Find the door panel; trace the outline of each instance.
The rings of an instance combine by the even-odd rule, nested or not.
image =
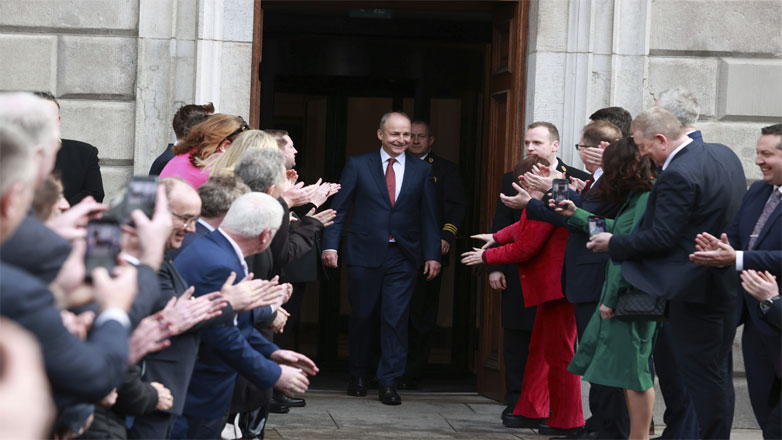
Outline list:
[[[485,149],[481,197],[481,233],[490,230],[498,195],[501,189],[502,175],[521,159],[523,148],[522,142],[525,74],[528,2],[524,1],[517,4],[508,4],[497,6],[494,13],[491,64],[488,76],[488,126],[486,130],[488,144]],[[501,294],[491,291],[484,271],[477,286],[481,290],[479,359],[478,366],[478,393],[500,401],[504,400],[504,368],[502,351]]]

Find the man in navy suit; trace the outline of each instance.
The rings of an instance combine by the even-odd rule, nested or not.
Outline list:
[[[383,404],[397,405],[402,402],[396,391],[396,381],[404,373],[407,354],[408,306],[415,286],[418,268],[424,266],[423,272],[430,281],[440,272],[441,243],[436,217],[436,195],[430,165],[406,152],[411,138],[411,121],[404,113],[391,112],[382,116],[377,133],[381,146],[380,150],[352,157],[346,163],[340,180],[341,188],[331,206],[338,212],[333,225],[325,229],[322,257],[325,266],[337,268],[339,240],[352,205],[354,209],[345,245],[345,258],[350,280],[350,301],[352,308],[350,324],[350,380],[348,395],[362,396],[366,394],[366,377],[369,372],[373,329],[380,309],[380,335],[381,357],[377,372],[380,399]]]
[[[705,268],[690,262],[688,256],[695,248],[694,237],[702,231],[717,234],[726,228],[738,210],[746,183],[741,163],[733,151],[721,144],[704,144],[687,137],[681,123],[668,111],[655,107],[642,113],[633,121],[632,132],[642,154],[651,157],[663,170],[649,196],[646,213],[637,230],[625,235],[597,234],[591,238],[588,247],[597,251],[607,251],[612,260],[622,265],[622,275],[629,283],[647,294],[669,300],[669,329],[673,354],[693,400],[702,438],[729,438],[732,423],[734,399],[729,361],[735,330],[734,322],[736,287],[735,273],[723,268]],[[644,401],[652,411],[650,399]]]
[[[237,314],[232,324],[202,330],[198,357],[188,389],[182,417],[177,418],[174,429],[174,438],[215,438],[219,434],[224,415],[230,404],[238,372],[261,389],[276,387],[289,394],[304,393],[309,384],[306,374],[315,374],[318,368],[306,356],[287,350],[281,350],[263,337],[254,327],[257,320],[257,309]],[[282,220],[283,208],[272,196],[260,193],[249,193],[238,197],[225,216],[219,228],[190,245],[175,261],[175,266],[185,280],[194,286],[196,297],[220,290],[232,272],[239,279],[248,274],[245,257],[262,252],[268,247]],[[287,290],[290,285],[280,285],[276,289]]]
[[[756,162],[763,175],[763,180],[754,183],[745,194],[738,214],[731,225],[719,239],[705,232],[696,239],[699,250],[690,257],[695,263],[706,266],[735,268],[736,272],[748,269],[759,271],[768,271],[775,276],[779,287],[782,279],[782,188],[782,123],[762,128],[756,148]],[[767,423],[772,410],[777,411],[776,418],[780,418],[780,406],[772,403],[778,401],[780,348],[782,344],[779,331],[771,326],[764,315],[768,313],[758,301],[742,289],[740,293],[740,320],[744,325],[742,344],[749,394],[755,416],[764,433],[764,438],[776,438],[775,434],[768,431]],[[776,395],[770,395],[775,388],[776,381]]]

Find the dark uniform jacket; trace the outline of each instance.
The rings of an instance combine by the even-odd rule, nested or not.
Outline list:
[[[74,140],[62,139],[61,146],[56,158],[55,168],[60,174],[64,189],[64,195],[70,204],[74,205],[87,196],[92,196],[97,202],[102,202],[104,198],[104,192],[98,157],[98,149],[90,144]]]
[[[435,182],[437,199],[437,206],[436,213],[441,239],[452,245],[456,235],[464,220],[466,209],[465,193],[462,181],[457,165],[430,152],[423,160],[432,165],[432,173]]]

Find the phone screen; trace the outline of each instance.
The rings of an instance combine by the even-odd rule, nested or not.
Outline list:
[[[158,177],[135,176],[131,181],[127,190],[125,202],[125,210],[126,218],[129,218],[131,212],[136,209],[140,209],[147,217],[151,218],[154,212],[158,182]]]
[[[607,232],[606,228],[605,219],[601,217],[591,216],[588,219],[588,223],[589,233],[590,237],[598,234],[603,232]]]
[[[552,183],[552,197],[554,200],[556,205],[565,200],[568,200],[568,181],[565,179],[554,179]]]
[[[117,258],[121,250],[121,230],[119,225],[116,221],[98,219],[100,220],[90,220],[87,225],[87,247],[85,257],[85,263],[87,274],[87,281],[91,280],[90,275],[93,269],[99,267],[103,267],[110,271],[117,265]]]

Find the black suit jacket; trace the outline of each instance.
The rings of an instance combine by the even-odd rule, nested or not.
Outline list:
[[[557,171],[564,172],[567,178],[574,177],[586,181],[591,177],[591,174],[585,171],[579,169],[572,166],[567,165],[559,158],[557,158]]]
[[[737,281],[734,267],[714,268],[698,266],[689,260],[689,254],[695,251],[695,236],[704,231],[718,237],[728,226],[738,210],[746,187],[746,181],[741,163],[734,152],[722,144],[705,144],[693,141],[678,153],[659,177],[649,196],[646,213],[637,230],[628,235],[614,235],[610,241],[609,254],[613,261],[622,263],[622,275],[628,282],[643,291],[656,296],[687,302],[704,303],[708,301],[724,301],[728,297],[736,297]]]
[[[92,328],[85,342],[73,335],[63,326],[59,311],[54,305],[54,297],[45,284],[21,270],[2,261],[0,265],[0,313],[16,322],[34,335],[41,346],[46,372],[53,390],[57,394],[67,396],[71,401],[98,402],[121,383],[127,368],[128,342],[128,332],[118,321],[110,320]]]
[[[562,284],[563,292],[567,300],[572,304],[595,302],[599,301],[605,277],[605,266],[609,256],[605,253],[595,253],[585,247],[589,239],[589,235],[581,230],[568,225],[565,217],[548,208],[546,203],[532,198],[527,207],[527,217],[532,220],[544,221],[568,228],[569,232],[562,273]],[[614,218],[622,204],[611,202],[602,202],[593,189],[602,183],[602,179],[598,179],[588,191],[580,196],[571,191],[570,198],[579,207],[597,216],[608,218]]]
[[[104,198],[104,192],[98,157],[98,149],[90,144],[74,140],[62,139],[61,147],[56,158],[55,168],[60,174],[63,184],[65,197],[72,206],[88,196],[92,196],[97,202],[102,202]]]
[[[61,267],[71,252],[71,244],[45,225],[31,211],[20,224],[12,236],[4,242],[0,248],[0,252],[3,262],[10,264],[27,272],[47,284],[51,283],[56,277]]]
[[[506,265],[490,266],[489,271],[500,270],[505,274],[507,288],[502,292],[501,307],[501,318],[503,328],[531,331],[534,323],[536,307],[525,308],[517,264],[508,264]],[[522,211],[509,208],[498,198],[492,226],[492,234],[510,225],[519,221]],[[508,196],[516,195],[516,190],[511,186],[516,180],[512,172],[503,174],[502,193]]]
[[[172,149],[175,144],[169,143],[165,150],[156,158],[151,166],[149,173],[150,176],[159,176],[163,169],[169,161],[175,157]]]
[[[432,165],[432,175],[434,179],[436,191],[436,213],[438,225],[440,229],[440,238],[452,245],[459,228],[462,226],[466,211],[466,201],[463,183],[457,166],[452,162],[442,158],[430,152],[424,160]]]
[[[289,208],[284,200],[278,199],[284,210],[283,220],[269,247],[273,258],[272,276],[280,274],[283,268],[292,262],[301,258],[314,247],[316,239],[323,232],[323,224],[317,220],[310,217],[304,217],[300,220],[293,223],[290,222]]]

